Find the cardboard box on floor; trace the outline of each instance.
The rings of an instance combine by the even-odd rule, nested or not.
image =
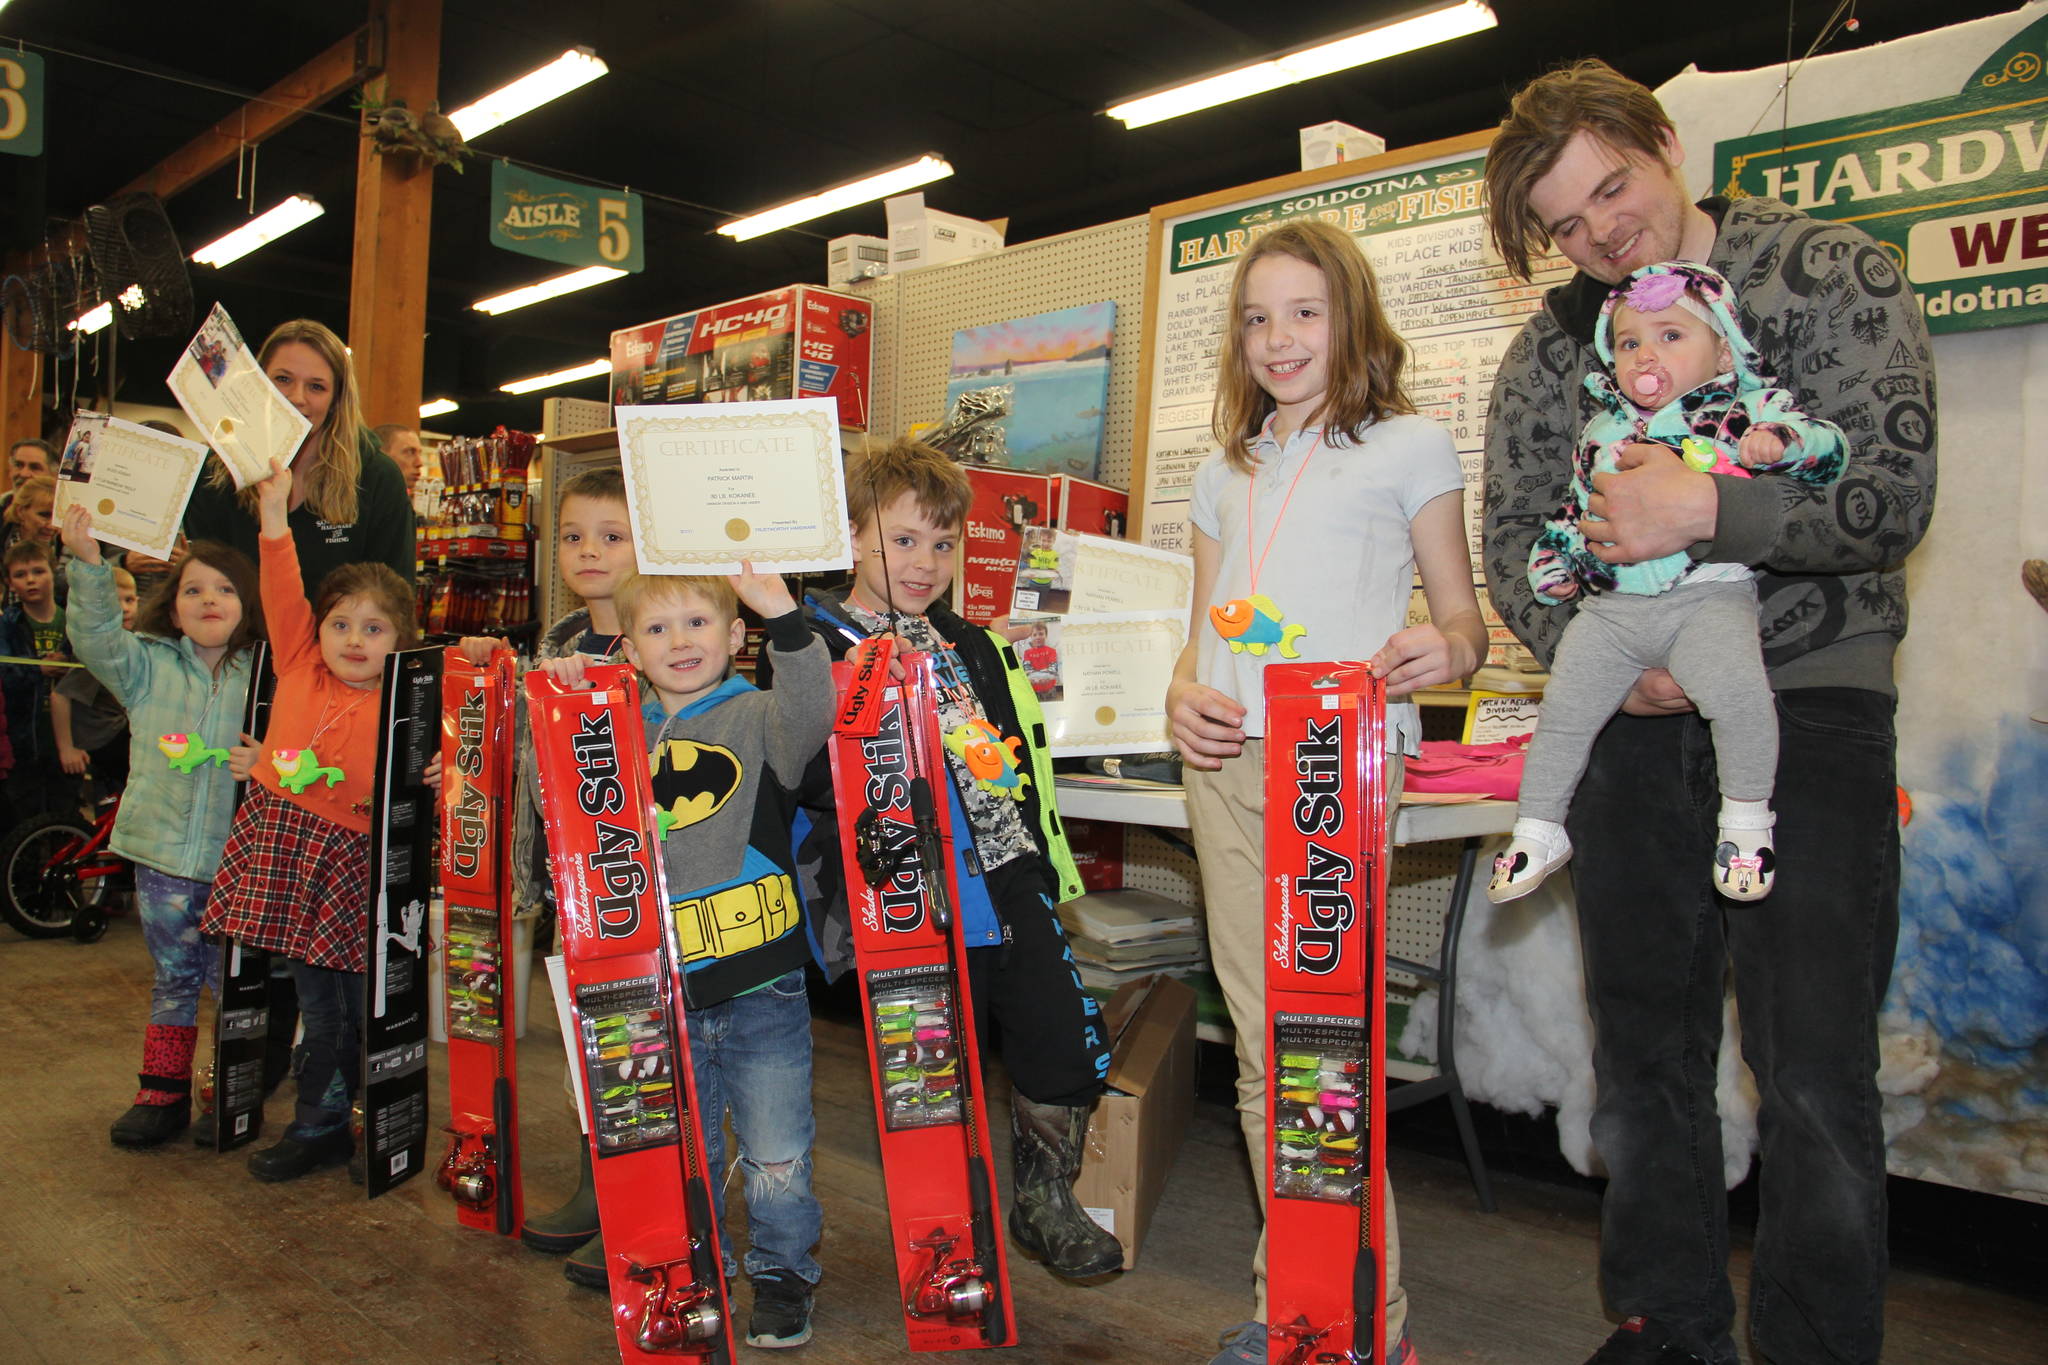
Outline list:
[[[1124,1244],[1124,1269],[1131,1270],[1192,1116],[1195,1087],[1195,993],[1180,981],[1160,974],[1123,986],[1105,1007],[1105,1020],[1116,1040],[1108,1078],[1110,1090],[1098,1104],[1088,1132],[1081,1171],[1073,1189],[1081,1206]]]

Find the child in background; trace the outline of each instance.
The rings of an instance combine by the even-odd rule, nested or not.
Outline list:
[[[553,624],[538,641],[536,662],[575,657],[598,663],[619,658],[622,636],[614,594],[637,567],[623,477],[618,469],[596,469],[575,476],[563,487],[557,515],[557,565],[565,587],[584,603]],[[525,1216],[519,1233],[528,1246],[547,1254],[571,1253],[563,1272],[571,1282],[602,1290],[608,1285],[587,1141],[577,1143],[579,1175],[576,1191],[559,1208]],[[519,769],[513,856],[515,905],[521,915],[536,915],[553,901],[542,826],[537,807],[538,787],[529,722],[522,692],[517,707]],[[469,637],[460,646],[478,663],[507,642],[487,637]],[[574,1076],[564,1076],[574,1111]]]
[[[1539,601],[1553,605],[1585,596],[1562,636],[1525,766],[1511,843],[1497,858],[1487,897],[1497,903],[1528,895],[1571,856],[1564,820],[1596,738],[1647,669],[1666,668],[1710,725],[1722,802],[1710,872],[1715,890],[1733,901],[1756,901],[1770,893],[1775,871],[1772,799],[1779,756],[1775,701],[1763,667],[1754,572],[1744,564],[1697,562],[1684,551],[1643,563],[1610,565],[1587,549],[1600,524],[1586,513],[1595,474],[1616,472],[1621,452],[1637,443],[1671,444],[1695,470],[1747,477],[1777,472],[1819,486],[1840,477],[1848,454],[1840,428],[1800,413],[1795,397],[1756,374],[1757,355],[1737,320],[1732,285],[1710,267],[1675,262],[1644,267],[1612,289],[1596,324],[1595,349],[1615,372],[1589,374],[1586,387],[1604,404],[1581,435],[1568,503],[1555,514],[1531,548],[1529,578]]]
[[[1221,450],[1198,467],[1191,504],[1195,572],[1191,630],[1167,698],[1170,727],[1186,763],[1189,819],[1201,867],[1213,964],[1237,1035],[1238,1105],[1263,1207],[1270,1185],[1266,1134],[1263,669],[1273,658],[1366,659],[1386,682],[1389,797],[1398,799],[1402,757],[1419,753],[1420,722],[1409,695],[1421,687],[1460,679],[1479,667],[1486,649],[1466,538],[1460,465],[1449,433],[1416,413],[1401,378],[1407,351],[1382,310],[1376,276],[1352,238],[1321,221],[1296,219],[1260,237],[1237,263],[1224,331],[1213,425]],[[1396,1365],[1412,1362],[1393,1202],[1386,1191],[1386,1342],[1380,1359]],[[1227,1332],[1212,1365],[1267,1362],[1268,1329],[1252,1320]],[[1404,628],[1413,577],[1419,568],[1432,623]],[[1255,615],[1264,619],[1278,652],[1240,640]],[[1264,1234],[1254,1261],[1258,1319],[1266,1313]]]
[[[260,584],[277,682],[267,733],[260,742],[243,734],[235,775],[255,778],[233,820],[203,929],[288,958],[305,1033],[293,1061],[298,1083],[295,1116],[278,1143],[251,1154],[249,1170],[260,1181],[284,1181],[348,1159],[354,1150],[348,1117],[358,1082],[366,925],[372,899],[369,820],[378,737],[378,707],[386,656],[418,639],[411,587],[385,564],[350,563],[328,573],[309,608],[287,515],[293,472],[273,459],[271,475],[258,485]],[[428,782],[439,784],[438,758],[428,767]]]
[[[187,1127],[199,994],[218,964],[218,950],[200,940],[200,926],[234,810],[235,780],[227,767],[248,686],[252,644],[262,633],[254,565],[225,545],[201,541],[191,547],[176,576],[137,616],[131,598],[118,606],[117,571],[106,566],[86,508],[68,508],[62,535],[76,562],[68,630],[81,662],[130,715],[130,789],[117,818],[109,847],[135,865],[137,904],[156,972],[139,1091],[132,1107],[111,1125],[112,1143],[133,1148],[156,1146]]]
[[[55,683],[50,700],[52,728],[59,764],[65,775],[79,780],[82,813],[91,818],[91,803],[82,800],[89,781],[102,798],[122,791],[129,768],[129,723],[121,702],[89,668],[70,670]],[[124,568],[112,567],[111,574],[123,631],[133,629],[138,607],[136,580]],[[75,599],[71,607],[73,618],[67,620],[67,635],[78,630]],[[68,517],[63,537],[74,558],[80,557],[71,542]],[[70,510],[90,523],[89,514],[80,506]]]
[[[788,1349],[809,1341],[813,1288],[823,1273],[810,1252],[822,1230],[822,1210],[812,1191],[811,1029],[804,966],[810,957],[790,838],[798,783],[830,734],[835,708],[828,652],[812,635],[781,577],[749,570],[729,578],[631,576],[617,589],[616,610],[626,655],[647,682],[642,709],[668,889],[684,958],[688,1031],[709,1171],[722,1169],[724,1115],[733,1119],[751,1235],[744,1267],[753,1289],[747,1344]],[[736,605],[742,601],[762,618],[783,684],[764,692],[731,670],[746,633]],[[542,666],[564,686],[584,686],[586,655],[570,654]],[[745,922],[739,942],[723,941],[716,925]],[[717,793],[703,789],[711,773],[720,774]],[[738,1269],[728,1250],[724,1272]]]
[[[4,688],[7,724],[15,764],[10,783],[22,799],[16,803],[25,809],[47,805],[50,786],[58,776],[54,738],[50,728],[48,699],[55,681],[71,670],[60,666],[69,660],[64,611],[56,597],[51,552],[39,538],[28,536],[14,542],[0,558],[13,603],[0,616],[0,651],[14,658],[51,661],[43,665],[16,663],[0,665],[0,688]],[[16,500],[17,508],[30,491],[26,485]]]
[[[931,654],[941,689],[938,722],[945,735],[980,721],[992,727],[1018,759],[1020,783],[1001,790],[971,774],[962,755],[947,745],[948,793],[956,842],[955,867],[979,1035],[1000,1050],[1013,1084],[1014,1190],[1008,1223],[1013,1238],[1060,1276],[1085,1279],[1120,1269],[1124,1255],[1118,1240],[1091,1219],[1072,1196],[1091,1108],[1103,1089],[1111,1048],[1097,1003],[1084,993],[1054,906],[1083,892],[1054,802],[1050,757],[1043,746],[1044,720],[1030,681],[1008,640],[959,618],[940,602],[955,572],[954,553],[973,493],[962,469],[933,448],[906,440],[849,460],[846,482],[855,561],[853,586],[844,599],[811,595],[811,626],[838,655],[863,638],[892,631],[911,649]],[[837,839],[851,837],[824,807],[829,781],[805,784],[818,821],[803,854],[807,875],[817,877],[823,904],[845,920]],[[843,923],[823,940],[829,973],[850,965],[850,946]]]
[[[66,592],[60,545],[57,539],[54,514],[55,478],[43,475],[31,478],[19,486],[7,508],[4,531],[0,531],[0,558],[17,545],[38,544],[45,550],[53,578],[53,599],[60,604],[65,600]],[[12,606],[18,600],[10,580],[0,596],[0,610]]]

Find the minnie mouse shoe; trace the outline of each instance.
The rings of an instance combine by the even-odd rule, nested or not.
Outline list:
[[[1765,802],[1728,803],[1724,803],[1719,822],[1712,874],[1716,890],[1724,897],[1739,902],[1754,902],[1768,896],[1774,883],[1775,861],[1772,833],[1776,817]],[[1747,810],[1734,809],[1739,806],[1753,807]]]
[[[1488,900],[1497,904],[1520,898],[1537,889],[1550,874],[1570,859],[1572,849],[1562,826],[1548,821],[1523,819],[1515,821],[1509,846],[1495,858],[1493,874],[1487,889]]]

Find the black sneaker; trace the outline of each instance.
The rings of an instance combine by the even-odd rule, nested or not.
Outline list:
[[[808,1342],[812,1334],[810,1321],[813,1288],[792,1270],[770,1269],[751,1276],[754,1297],[745,1342],[751,1346],[773,1349],[798,1347]]]
[[[1640,1314],[1623,1320],[1604,1345],[1587,1360],[1586,1365],[1710,1365],[1706,1359],[1676,1344],[1665,1330]]]

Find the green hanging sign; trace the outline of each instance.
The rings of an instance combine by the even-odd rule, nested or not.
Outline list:
[[[509,251],[576,266],[607,266],[632,273],[644,268],[642,237],[643,215],[641,196],[624,191],[587,185],[527,171],[503,161],[493,161],[491,179],[491,242]]]
[[[1722,195],[1775,197],[1817,218],[1856,223],[1876,240],[1916,292],[1931,333],[1950,333],[2048,321],[2048,18],[2018,33],[1985,61],[1956,95],[1881,111],[1724,141],[1715,146],[1715,182]],[[1853,269],[1865,293],[1889,293],[1898,282],[1882,262],[1859,261]],[[1800,261],[1786,266],[1825,274],[1832,261]],[[1847,307],[1856,295],[1854,286],[1836,308]]]
[[[0,51],[0,153],[34,157],[42,154],[44,138],[43,92],[44,88],[44,62],[40,56],[24,51]]]

